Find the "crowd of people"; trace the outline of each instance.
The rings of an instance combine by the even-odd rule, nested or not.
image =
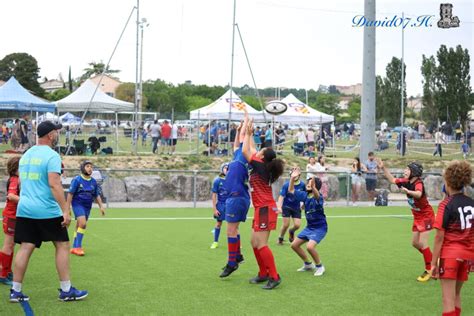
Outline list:
[[[0,131],[0,135],[1,143],[6,144],[10,144],[13,151],[23,152],[25,151],[36,143],[36,125],[34,121],[30,120],[29,115],[25,114],[21,118],[17,118],[13,120],[8,120],[3,122]]]

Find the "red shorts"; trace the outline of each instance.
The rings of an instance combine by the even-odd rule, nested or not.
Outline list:
[[[434,223],[434,218],[432,217],[428,217],[430,218],[425,218],[414,220],[412,228],[412,232],[423,232],[432,230]]]
[[[254,231],[268,231],[275,230],[276,228],[278,213],[277,215],[277,210],[276,204],[260,207],[255,209],[255,212],[252,227]]]
[[[4,217],[2,223],[3,221],[3,230],[5,234],[10,236],[14,236],[15,231],[16,219],[14,218],[8,217]]]
[[[470,262],[466,260],[458,259],[445,258],[441,258],[439,266],[439,279],[451,279],[459,281],[467,281],[470,268]]]

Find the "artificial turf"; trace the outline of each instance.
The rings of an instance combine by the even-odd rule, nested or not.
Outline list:
[[[78,288],[89,290],[89,295],[84,301],[65,303],[57,301],[58,281],[54,263],[54,249],[49,242],[33,253],[23,285],[23,292],[30,296],[30,305],[36,315],[426,315],[442,314],[440,283],[432,280],[424,284],[416,282],[416,278],[424,269],[422,257],[411,245],[411,219],[408,207],[363,208],[327,208],[329,232],[318,248],[327,272],[320,278],[308,272],[295,272],[303,264],[287,243],[283,246],[276,246],[277,233],[272,231],[270,243],[283,283],[273,291],[264,291],[257,285],[250,285],[247,280],[256,275],[257,267],[249,242],[251,218],[241,225],[242,251],[246,260],[230,277],[223,279],[218,278],[227,256],[225,225],[221,235],[219,248],[211,251],[213,221],[210,209],[109,209],[104,221],[95,209],[84,239],[85,257],[71,257],[72,284]],[[9,286],[0,285],[0,315],[24,315],[19,304],[8,303]],[[474,304],[472,298],[474,283],[470,280],[463,288],[463,315],[474,315]]]

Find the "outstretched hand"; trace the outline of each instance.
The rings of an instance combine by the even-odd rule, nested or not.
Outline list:
[[[301,175],[301,171],[299,167],[295,167],[297,168],[294,168],[290,176],[292,179],[296,179]]]
[[[250,119],[247,124],[246,129],[246,133],[249,135],[253,135],[254,129],[253,123],[253,119]]]

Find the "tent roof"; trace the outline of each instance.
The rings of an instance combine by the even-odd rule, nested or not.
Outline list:
[[[229,119],[229,107],[231,111],[231,120],[242,120],[244,117],[244,113],[243,108],[246,108],[250,116],[256,119],[262,119],[262,114],[246,103],[232,90],[232,103],[230,100],[231,89],[230,89],[218,99],[212,103],[208,105],[190,112],[190,119],[210,120],[219,119],[225,120]]]
[[[12,76],[5,84],[0,87],[0,109],[5,110],[25,111],[46,112],[53,112],[55,109],[55,105],[33,95],[27,90]]]
[[[275,122],[288,123],[296,123],[317,124],[333,122],[334,120],[334,116],[326,114],[322,112],[316,110],[310,107],[296,98],[293,94],[290,94],[282,100],[280,100],[288,105],[287,111],[280,115],[274,116]]]
[[[132,111],[135,104],[116,99],[106,94],[99,89],[96,90],[97,85],[88,79],[75,91],[68,96],[55,102],[60,112],[82,112],[86,110],[93,112],[113,112]],[[95,96],[94,91],[96,91]]]

